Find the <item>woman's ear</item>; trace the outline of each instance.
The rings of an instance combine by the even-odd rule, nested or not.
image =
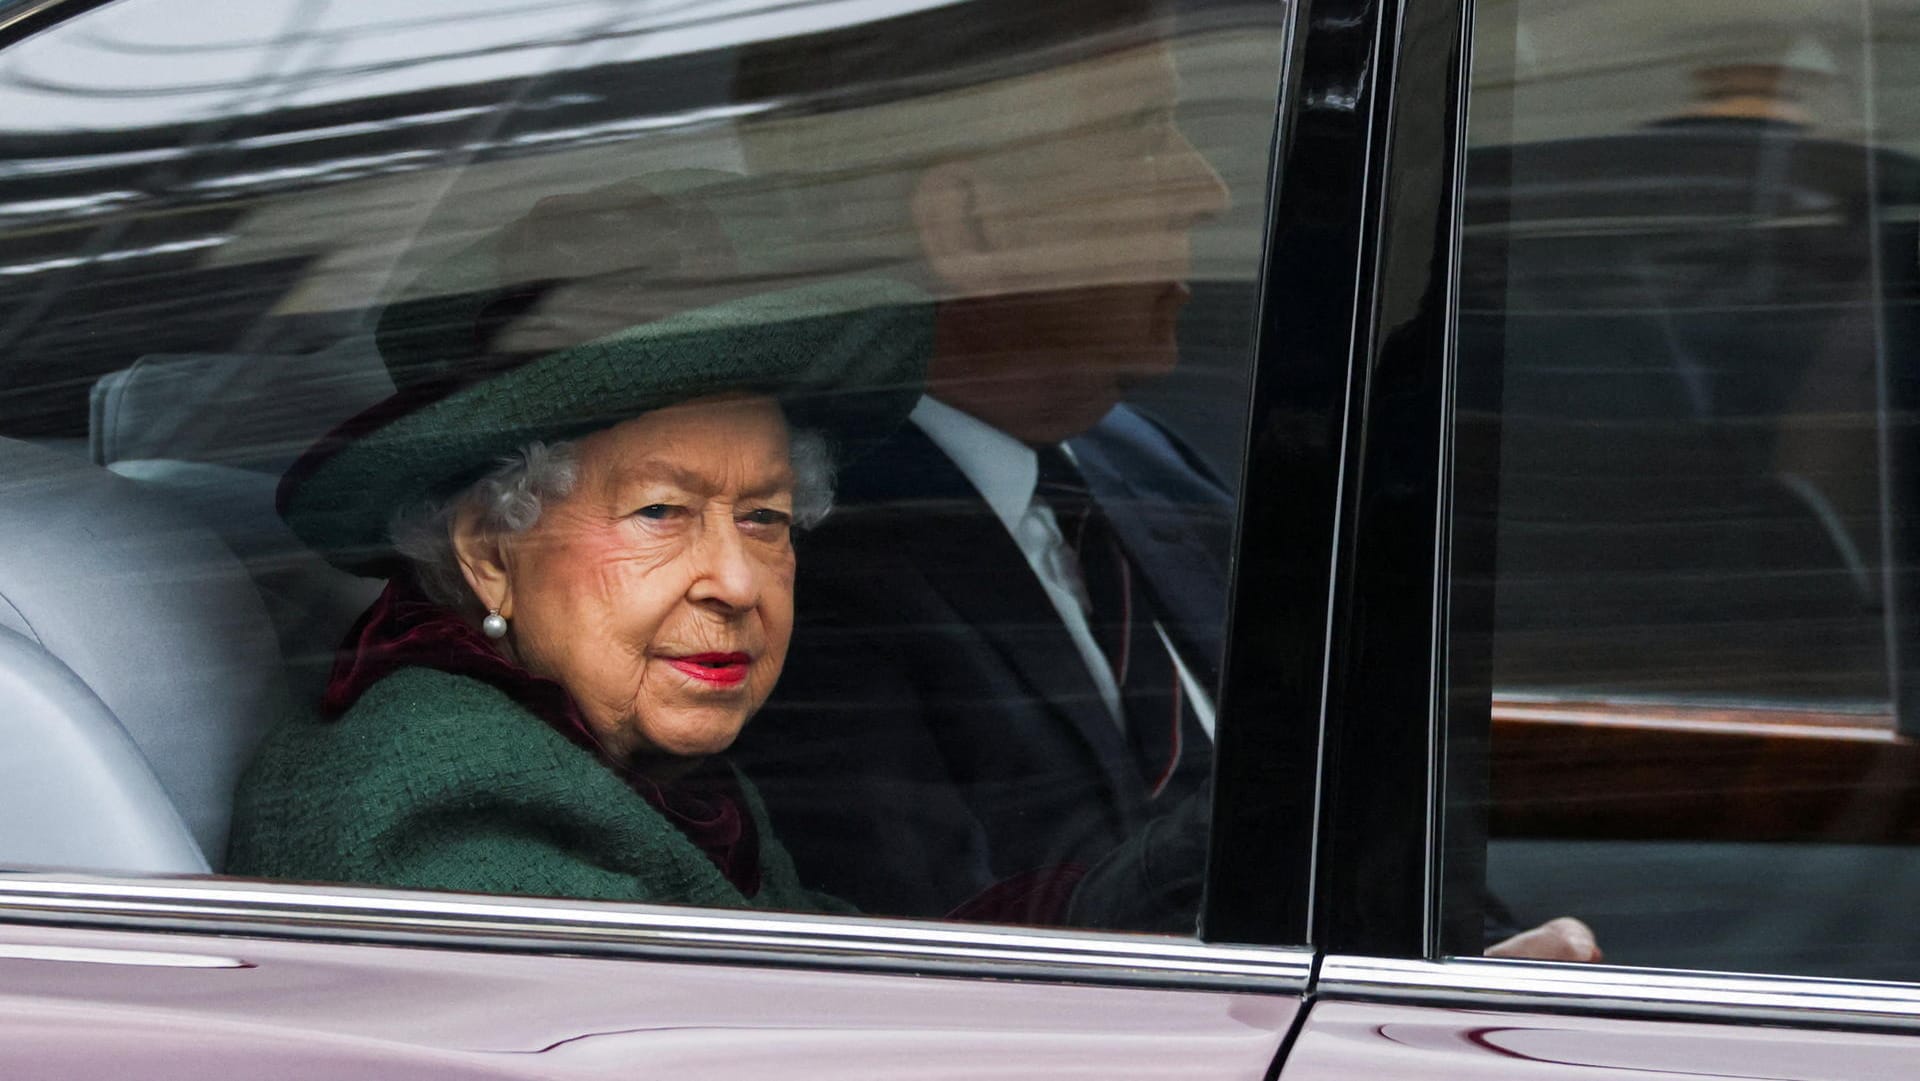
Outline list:
[[[951,288],[956,296],[977,296],[1001,292],[1005,286],[1000,247],[979,171],[972,163],[962,160],[937,163],[923,172],[915,184],[909,203],[927,267],[938,282]]]
[[[512,596],[509,570],[503,545],[496,531],[484,527],[478,508],[464,507],[456,513],[450,528],[454,552],[466,582],[483,607],[511,619]]]

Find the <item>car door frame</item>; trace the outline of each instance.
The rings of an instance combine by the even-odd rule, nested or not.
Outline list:
[[[1328,671],[1311,935],[1321,952],[1309,1001],[1355,1001],[1521,1014],[1567,1014],[1881,1032],[1920,1032],[1920,985],[1485,959],[1477,900],[1484,881],[1484,824],[1485,802],[1484,749],[1490,725],[1491,656],[1461,653],[1456,641],[1490,642],[1491,610],[1461,608],[1449,589],[1456,577],[1491,580],[1491,545],[1454,548],[1454,506],[1492,506],[1493,492],[1463,486],[1493,482],[1492,469],[1455,476],[1455,463],[1497,461],[1492,425],[1471,433],[1456,427],[1456,314],[1473,0],[1358,1],[1340,11],[1380,43],[1371,68],[1375,115],[1367,182],[1375,188],[1356,298],[1349,461],[1336,512],[1342,523],[1328,625]],[[1442,906],[1448,896],[1476,898],[1473,904]]]

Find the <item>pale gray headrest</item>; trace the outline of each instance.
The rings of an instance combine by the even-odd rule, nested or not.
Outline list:
[[[289,685],[298,702],[317,702],[338,646],[353,623],[375,600],[386,583],[341,572],[304,546],[274,511],[277,476],[205,463],[165,460],[122,460],[109,467],[115,474],[138,482],[213,532],[240,560],[264,602],[278,636]]]
[[[152,355],[95,382],[90,399],[89,453],[98,465],[137,459],[163,459],[217,463],[277,474],[336,424],[394,392],[392,383],[370,337],[361,334],[309,355],[210,354]]]
[[[309,354],[156,354],[98,380],[92,389],[89,448],[93,460],[147,487],[171,506],[188,512],[237,554],[266,603],[279,638],[293,690],[302,702],[316,699],[342,635],[378,593],[383,584],[341,573],[307,550],[277,517],[273,494],[280,476],[296,457],[341,422],[391,394],[394,388],[370,335],[360,334]]]

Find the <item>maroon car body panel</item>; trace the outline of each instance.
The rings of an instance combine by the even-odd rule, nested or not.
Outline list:
[[[1730,1081],[1883,1081],[1920,1074],[1920,1037],[1900,1035],[1481,1010],[1352,1002],[1322,1002],[1314,1006],[1280,1076],[1282,1081],[1530,1081],[1659,1081],[1709,1078]]]
[[[215,1077],[327,1078],[388,1076],[416,1079],[693,1077],[758,1079],[1053,1078],[1257,1081],[1267,1074],[1298,1006],[1290,996],[927,978],[840,972],[164,934],[12,926],[0,929],[0,1035],[12,1080],[138,1076],[154,1081],[203,1081]]]

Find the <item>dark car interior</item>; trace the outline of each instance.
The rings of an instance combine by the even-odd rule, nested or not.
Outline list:
[[[1518,907],[1580,913],[1596,927],[1612,960],[1653,965],[1911,979],[1920,951],[1909,903],[1920,869],[1911,807],[1920,787],[1920,761],[1894,740],[1893,673],[1905,644],[1889,632],[1895,584],[1885,541],[1912,485],[1900,458],[1883,450],[1898,410],[1879,357],[1901,357],[1920,292],[1913,218],[1920,163],[1767,121],[1671,121],[1632,134],[1478,150],[1470,158],[1460,344],[1463,430],[1487,432],[1499,448],[1497,503],[1462,510],[1494,547],[1493,689],[1491,890]],[[1585,707],[1586,723],[1550,715],[1567,701]]]
[[[1912,227],[1875,220],[1876,200],[1913,200],[1920,163],[1770,125],[1673,123],[1629,135],[1479,151],[1470,160],[1461,337],[1468,423],[1498,420],[1500,445],[1496,685],[1591,689],[1596,693],[1877,701],[1888,695],[1876,438],[1878,314],[1903,315],[1899,290],[1913,286],[1877,256],[1912,249]]]

